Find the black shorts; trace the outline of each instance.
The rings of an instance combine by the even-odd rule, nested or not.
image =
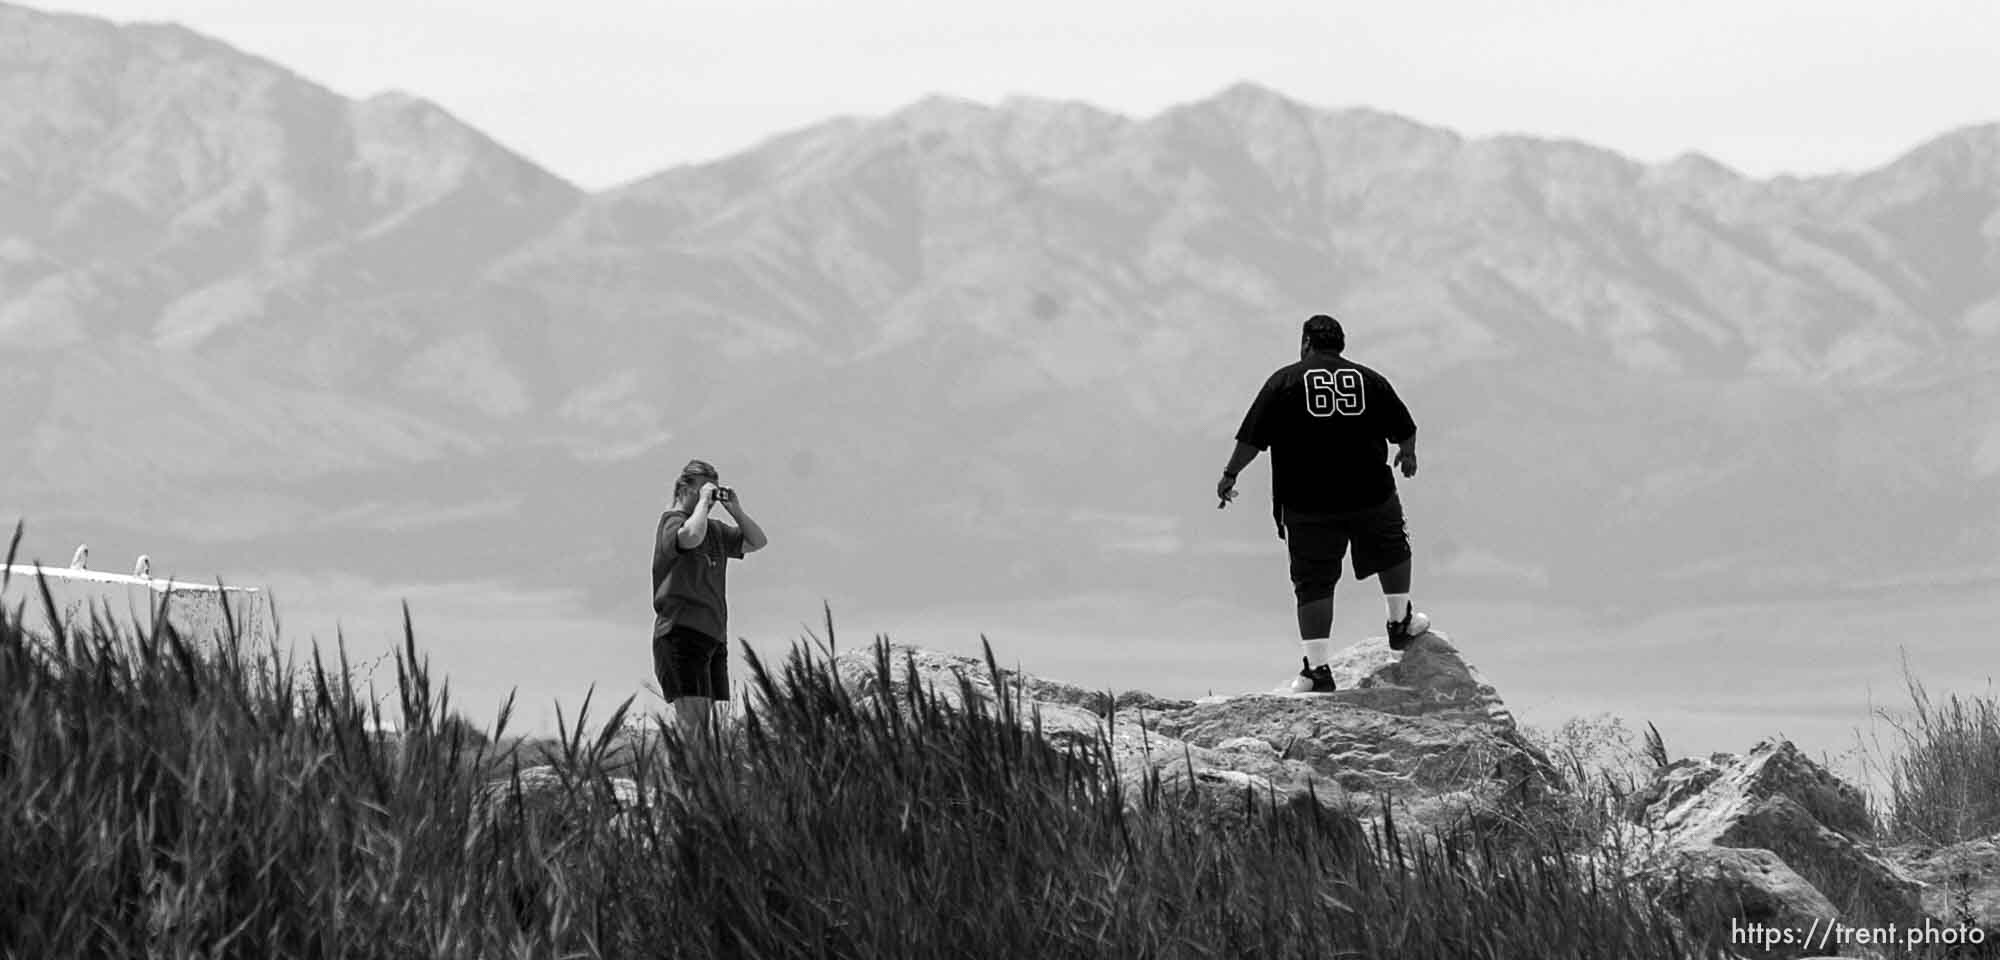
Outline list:
[[[729,700],[728,651],[725,643],[705,633],[677,624],[668,634],[655,636],[653,646],[656,676],[666,701],[672,702],[683,696],[703,696],[718,700]]]
[[[1290,562],[1290,574],[1298,600],[1303,603],[1329,597],[1340,576],[1342,559],[1352,545],[1352,566],[1357,579],[1364,580],[1412,557],[1400,498],[1393,494],[1375,507],[1344,513],[1306,513],[1285,508],[1283,515]]]

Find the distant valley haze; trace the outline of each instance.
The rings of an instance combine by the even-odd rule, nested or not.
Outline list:
[[[62,564],[80,541],[109,570],[147,553],[157,574],[272,586],[291,642],[342,632],[361,660],[398,638],[401,599],[458,703],[482,721],[517,686],[528,723],[554,729],[551,701],[616,703],[651,683],[648,551],[678,466],[711,459],[771,535],[771,548],[731,568],[731,632],[775,656],[831,603],[844,646],[887,632],[897,640],[970,653],[984,631],[1002,660],[1071,682],[1176,695],[1267,689],[1287,679],[1298,656],[1284,552],[1270,522],[1268,457],[1248,468],[1237,504],[1217,511],[1212,486],[1256,386],[1297,353],[1300,321],[1318,311],[1342,318],[1352,357],[1388,375],[1420,424],[1421,473],[1401,486],[1416,551],[1416,601],[1531,722],[1604,709],[1658,724],[1677,753],[1740,749],[1780,729],[1811,750],[1839,750],[1869,703],[1900,705],[1898,653],[1944,690],[1984,690],[2000,654],[2000,123],[1946,129],[1874,170],[1756,179],[1696,154],[1652,164],[1573,140],[1465,135],[1379,110],[1322,108],[1248,82],[1142,117],[1063,100],[925,98],[882,116],[836,118],[605,190],[583,190],[415,94],[349,98],[197,32],[0,5],[0,515],[26,521],[23,557]],[[1382,631],[1379,588],[1347,579],[1338,590],[1337,644]]]

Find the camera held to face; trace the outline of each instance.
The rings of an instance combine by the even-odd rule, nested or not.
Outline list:
[[[729,488],[717,485],[713,494],[713,501],[719,503],[725,503],[733,501],[734,497],[733,491]]]

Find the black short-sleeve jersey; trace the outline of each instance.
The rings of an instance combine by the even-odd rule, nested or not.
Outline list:
[[[1370,368],[1335,355],[1316,353],[1276,371],[1266,381],[1244,418],[1235,438],[1272,454],[1274,496],[1281,505],[1300,511],[1339,512],[1364,509],[1384,501],[1395,492],[1395,481],[1388,460],[1388,444],[1409,438],[1417,429],[1409,412],[1386,378]]]

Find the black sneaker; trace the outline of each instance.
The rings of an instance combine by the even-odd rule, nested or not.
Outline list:
[[[1389,649],[1396,651],[1405,650],[1413,639],[1429,631],[1431,622],[1428,616],[1418,612],[1412,606],[1406,609],[1405,617],[1399,622],[1393,621],[1386,623]]]
[[[1292,691],[1298,693],[1333,693],[1337,688],[1328,665],[1323,664],[1317,667],[1312,667],[1308,659],[1302,656],[1302,663],[1306,666],[1292,682]]]

